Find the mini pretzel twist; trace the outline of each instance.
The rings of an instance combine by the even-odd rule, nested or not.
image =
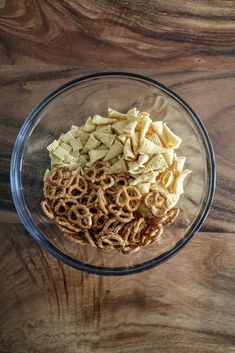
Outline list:
[[[95,230],[99,230],[103,229],[103,228],[105,224],[108,219],[108,216],[104,214],[101,212],[100,212],[96,214],[92,217],[92,223],[93,227]]]
[[[54,209],[54,213],[58,216],[66,216],[68,211],[68,207],[65,202],[64,199],[57,199],[59,200],[55,200],[57,201],[53,203]]]
[[[173,224],[178,216],[180,212],[180,209],[178,208],[173,208],[171,209],[163,216],[161,224],[163,225],[161,226],[167,227]]]
[[[69,209],[68,214],[67,216],[69,221],[74,224],[76,224],[82,229],[88,229],[91,227],[92,223],[91,215],[88,208],[84,205],[79,204],[74,206],[73,206]]]
[[[144,246],[148,245],[154,242],[159,239],[162,234],[163,230],[163,228],[160,224],[157,224],[153,225],[149,225],[143,234],[142,233],[141,240],[141,245]]]
[[[57,216],[56,215],[55,220],[58,226],[61,231],[67,233],[74,234],[80,231],[80,230],[79,226],[75,224],[71,224],[66,217],[62,216]]]
[[[141,247],[138,245],[129,245],[125,246],[122,250],[122,253],[125,254],[131,254],[139,251]]]
[[[123,223],[127,223],[131,221],[133,218],[133,213],[128,210],[127,209],[123,207],[123,208],[120,207],[115,204],[112,204],[108,206],[109,212],[113,215],[114,215],[117,220]]]
[[[93,166],[85,171],[84,170],[84,175],[85,179],[93,183],[95,183],[101,181],[105,178],[106,174],[106,168],[104,163],[100,161],[97,161]]]
[[[68,181],[67,192],[68,196],[72,197],[76,199],[80,199],[81,198],[86,194],[88,186],[86,181],[84,177],[80,175],[74,175],[70,177]]]
[[[61,186],[66,184],[71,175],[71,171],[69,168],[65,167],[59,167],[55,169],[48,175],[48,176],[46,181],[50,184],[52,185]]]
[[[45,215],[50,219],[54,219],[54,214],[52,209],[48,201],[49,200],[43,200],[41,203],[41,208]]]
[[[125,245],[124,241],[121,236],[111,231],[107,231],[103,233],[101,233],[101,234],[97,240],[97,245],[100,249],[105,250],[121,250],[123,249]]]
[[[107,194],[112,196],[117,194],[120,189],[121,188],[128,185],[128,181],[126,176],[124,175],[115,175],[114,177],[113,175],[114,183],[114,184],[105,190]]]
[[[164,215],[165,215],[169,208],[168,203],[168,201],[166,195],[159,191],[151,191],[150,193],[146,194],[146,196],[144,198],[144,205],[148,208],[155,217],[161,217]]]
[[[97,197],[98,205],[104,214],[108,214],[107,203],[107,201],[105,197],[104,193],[102,189],[99,189],[97,192]]]
[[[141,194],[138,189],[133,186],[123,186],[116,196],[116,202],[118,206],[123,207],[124,207],[131,212],[133,212],[137,210],[140,204],[141,196]]]

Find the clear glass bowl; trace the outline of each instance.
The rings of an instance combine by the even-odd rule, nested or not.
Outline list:
[[[50,94],[34,108],[22,127],[16,140],[11,163],[11,186],[14,203],[19,216],[25,227],[35,240],[58,259],[75,268],[102,275],[123,275],[135,273],[152,268],[170,258],[186,245],[199,229],[207,215],[212,201],[215,185],[215,165],[213,149],[204,125],[198,116],[186,102],[176,94],[155,80],[132,73],[113,72],[109,73],[99,73],[79,78],[67,83]],[[166,228],[160,241],[137,252],[129,255],[113,252],[109,253],[94,249],[89,246],[81,246],[65,239],[54,223],[46,218],[40,208],[40,202],[43,198],[43,177],[45,170],[50,164],[46,147],[63,132],[67,131],[72,124],[77,125],[82,125],[87,117],[94,114],[107,114],[108,106],[125,113],[132,107],[136,107],[141,111],[146,111],[150,113],[152,118],[166,121],[173,130],[182,137],[183,141],[178,153],[187,157],[187,167],[193,171],[185,183],[185,194],[180,197],[179,206],[182,210],[180,219],[173,226]],[[172,114],[165,120],[164,104],[165,98],[172,106]]]

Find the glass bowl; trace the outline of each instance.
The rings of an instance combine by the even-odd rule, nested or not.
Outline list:
[[[65,84],[50,94],[35,107],[23,125],[16,140],[11,161],[11,189],[15,206],[22,223],[37,242],[58,259],[75,268],[97,274],[104,275],[124,275],[136,273],[149,269],[166,261],[183,248],[199,229],[207,215],[212,201],[215,185],[215,165],[213,149],[204,125],[198,116],[186,102],[175,93],[157,81],[137,74],[121,72],[107,72],[94,74],[76,79]],[[159,242],[142,249],[138,252],[128,255],[117,252],[103,252],[88,246],[83,246],[67,241],[54,223],[46,218],[40,208],[40,203],[43,198],[43,175],[50,162],[46,147],[63,132],[67,131],[73,125],[82,125],[88,116],[96,114],[106,115],[108,107],[125,113],[132,107],[136,107],[141,111],[146,111],[151,114],[151,118],[166,121],[173,131],[184,140],[177,154],[186,156],[187,160],[186,167],[194,171],[185,181],[185,192],[181,197],[178,204],[182,212],[179,221],[165,230]],[[171,114],[166,116],[165,105],[166,100],[171,105]]]

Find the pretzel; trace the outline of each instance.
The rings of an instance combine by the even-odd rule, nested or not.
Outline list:
[[[112,249],[121,250],[124,248],[125,244],[121,236],[111,231],[106,231],[108,232],[101,233],[101,234],[97,240],[97,245],[100,249],[105,250],[110,250]]]
[[[85,238],[90,245],[95,248],[97,248],[97,246],[90,233],[89,234],[89,230],[86,229],[84,232]]]
[[[54,213],[59,216],[66,216],[68,211],[68,207],[63,199],[58,199],[56,200],[54,201],[56,202],[53,202],[54,209]]]
[[[66,232],[64,234],[65,238],[69,240],[70,241],[72,241],[80,244],[83,245],[87,243],[87,240],[84,234],[85,233],[81,231],[79,232],[75,233],[77,234],[73,234]]]
[[[162,234],[163,230],[163,228],[160,224],[156,224],[154,225],[149,225],[143,234],[142,233],[141,240],[141,245],[144,246],[148,245],[154,242],[159,239],[159,238]]]
[[[101,212],[96,214],[92,217],[92,224],[93,228],[98,230],[103,229],[106,222],[108,220],[108,216],[106,215]]]
[[[56,186],[60,185],[64,185],[68,180],[71,175],[71,171],[69,168],[65,167],[59,167],[55,169],[48,175],[48,176],[46,181],[52,185],[56,185]]]
[[[111,187],[115,184],[115,180],[114,177],[113,177],[110,175],[106,175],[104,179],[101,182],[101,186],[103,190],[105,190]]]
[[[54,219],[54,215],[53,210],[52,210],[50,205],[48,201],[49,200],[43,200],[40,205],[41,205],[41,208],[44,214],[50,219]]]
[[[126,176],[124,175],[115,175],[114,177],[113,175],[114,183],[111,187],[110,187],[106,189],[107,194],[110,195],[116,195],[116,194],[120,189],[121,187],[126,186],[128,185],[128,181]]]
[[[85,178],[80,175],[76,174],[78,175],[73,175],[69,178],[68,183],[67,192],[69,196],[75,198],[75,199],[79,199],[84,195],[86,194],[88,186],[86,181]]]
[[[89,194],[84,195],[82,199],[82,204],[86,204],[87,207],[95,205],[98,203],[98,195],[96,190],[92,189],[87,191],[89,191]]]
[[[131,221],[133,218],[133,213],[128,210],[125,208],[121,208],[118,206],[114,204],[112,204],[108,206],[108,208],[111,214],[113,214],[117,220],[123,223],[127,223]]]
[[[104,214],[108,214],[107,205],[107,201],[104,195],[104,193],[102,189],[100,189],[97,191],[97,195],[98,205]]]
[[[126,246],[122,249],[122,253],[125,254],[131,254],[136,252],[139,251],[141,247],[138,245],[130,245]]]
[[[161,217],[166,214],[166,213],[168,210],[168,203],[166,195],[159,191],[151,191],[150,193],[146,194],[146,196],[144,198],[144,204],[151,212],[155,217]]]
[[[56,195],[57,191],[57,187],[56,185],[52,185],[47,182],[45,182],[44,185],[43,191],[45,198],[50,199],[48,200],[52,200]]]
[[[131,233],[129,239],[129,241],[132,245],[132,243],[137,244],[135,243],[140,244],[141,240],[141,236],[142,232],[146,227],[146,223],[144,218],[140,218],[139,220],[133,221],[133,223]]]
[[[115,228],[115,227],[119,225],[119,223],[115,217],[110,217],[112,218],[108,218],[103,227],[103,230],[109,230],[113,231]]]
[[[161,226],[167,227],[174,223],[180,212],[180,209],[178,208],[173,208],[171,209],[163,216],[161,224],[163,225]]]
[[[56,215],[55,220],[58,226],[62,232],[71,232],[69,233],[74,234],[80,231],[79,225],[71,224],[66,217],[62,216],[57,216]]]
[[[88,229],[91,227],[92,223],[91,215],[88,208],[84,205],[79,204],[74,206],[73,206],[69,209],[68,214],[68,219],[71,223],[76,224],[82,229]]]
[[[104,179],[106,175],[106,168],[104,163],[100,161],[97,161],[93,166],[85,171],[84,170],[84,175],[85,179],[93,183],[98,182]]]
[[[116,196],[116,202],[118,206],[122,207],[126,207],[127,210],[131,212],[136,211],[140,204],[141,194],[138,189],[133,186],[123,186]]]

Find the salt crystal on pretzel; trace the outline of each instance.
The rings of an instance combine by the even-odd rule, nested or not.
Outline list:
[[[184,170],[179,174],[178,175],[175,179],[174,186],[174,193],[176,193],[178,195],[182,194],[184,191],[184,181],[187,176],[188,175],[192,172],[188,169],[186,169]]]
[[[116,139],[115,141],[108,152],[103,160],[105,162],[110,160],[118,155],[122,153],[123,149],[123,146],[121,142]]]
[[[148,139],[146,138],[144,138],[138,150],[138,153],[143,154],[154,154],[161,153],[165,152],[166,149],[155,144]]]
[[[115,135],[113,134],[109,134],[101,132],[95,132],[94,134],[97,139],[101,142],[107,147],[109,148],[112,145],[115,138]]]
[[[127,118],[127,114],[124,114],[117,111],[113,109],[109,108],[108,109],[108,117],[113,119],[114,118],[121,120],[126,120]]]
[[[163,127],[164,134],[166,141],[167,139],[168,146],[173,148],[176,149],[179,147],[182,142],[182,139],[174,133],[172,131],[164,122]]]
[[[90,159],[90,161],[91,165],[95,163],[98,160],[102,159],[106,155],[108,151],[107,149],[97,150],[93,149],[95,150],[91,150],[88,152]]]
[[[99,125],[106,125],[114,122],[118,120],[114,118],[110,119],[112,118],[106,118],[101,116],[97,114],[95,115],[94,116],[92,120],[92,124]]]
[[[130,161],[135,159],[136,158],[132,151],[131,145],[131,141],[130,138],[127,138],[127,140],[125,142],[123,150],[123,156],[125,160]]]
[[[113,165],[108,169],[109,174],[118,174],[127,173],[127,167],[125,161],[122,159],[120,160]]]

